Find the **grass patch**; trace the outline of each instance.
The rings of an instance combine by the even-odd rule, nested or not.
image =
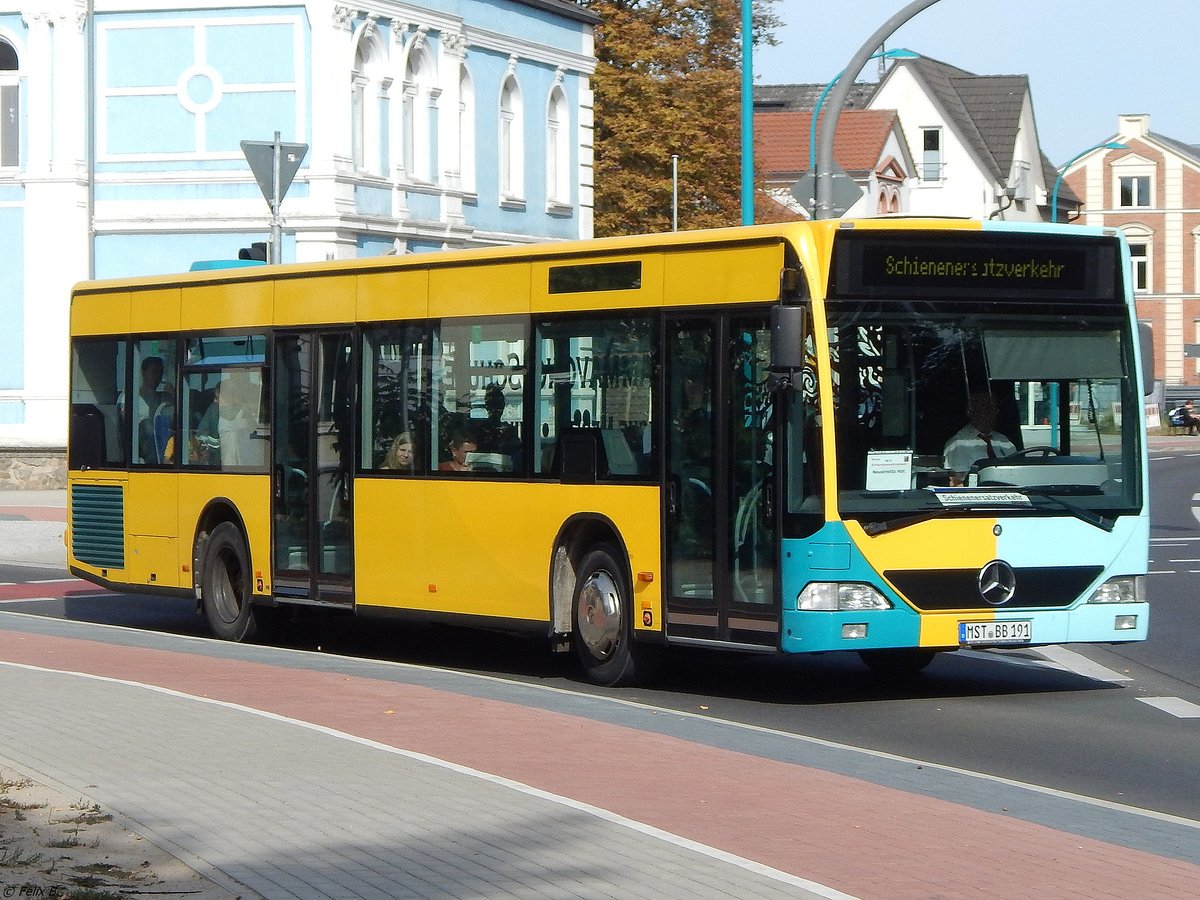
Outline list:
[[[92,825],[100,823],[112,821],[112,815],[102,813],[98,810],[83,812],[68,818],[60,818],[51,822],[51,824]]]
[[[10,790],[20,790],[30,787],[33,783],[31,779],[25,778],[14,780],[10,780],[0,775],[0,794],[6,793]]]
[[[10,809],[19,812],[45,808],[49,805],[47,801],[37,802],[20,802],[7,797],[0,796],[0,809]]]
[[[126,896],[120,893],[86,886],[82,886],[64,895],[58,894],[66,900],[126,900]]]
[[[79,829],[75,828],[67,831],[62,838],[57,838],[46,840],[46,847],[56,849],[63,849],[74,848],[80,846]]]
[[[0,868],[10,868],[36,866],[46,857],[40,852],[30,854],[19,848],[6,848],[0,848]]]

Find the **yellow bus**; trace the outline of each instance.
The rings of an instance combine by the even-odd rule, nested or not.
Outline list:
[[[629,683],[663,644],[791,653],[852,650],[880,671],[916,671],[941,650],[1145,638],[1148,523],[1140,347],[1128,279],[1128,251],[1118,234],[1075,227],[998,225],[965,220],[884,219],[806,223],[295,265],[247,267],[81,284],[72,293],[68,533],[70,571],[112,589],[193,597],[218,637],[252,639],[286,611],[311,607],[540,632],[560,648],[572,643],[588,676],[601,684]],[[987,394],[1000,449],[959,464],[948,448],[978,395]]]

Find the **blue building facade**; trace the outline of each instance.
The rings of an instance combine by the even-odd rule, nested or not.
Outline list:
[[[309,148],[282,205],[284,261],[307,261],[592,236],[592,14],[565,0],[433,0],[421,6],[375,0],[358,6],[327,2],[278,5],[95,5],[94,24],[74,1],[50,0],[39,13],[0,11],[0,238],[4,242],[0,312],[9,327],[0,331],[0,446],[61,446],[65,440],[67,306],[71,285],[77,280],[185,271],[194,260],[235,257],[239,248],[269,237],[270,211],[240,149],[243,140],[303,143]]]

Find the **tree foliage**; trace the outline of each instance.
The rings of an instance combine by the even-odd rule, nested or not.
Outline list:
[[[741,111],[740,0],[580,0],[601,18],[596,28],[597,69],[593,80],[595,127],[595,232],[597,236],[670,230],[672,209],[672,154],[678,154],[679,183],[678,214],[680,230],[739,224],[740,219]],[[774,44],[772,30],[780,24],[771,7],[775,0],[760,0],[755,9],[755,41]]]

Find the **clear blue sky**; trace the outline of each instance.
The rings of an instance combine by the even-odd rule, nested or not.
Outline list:
[[[1114,133],[1119,113],[1148,113],[1152,131],[1186,142],[1200,144],[1200,77],[1200,1],[1190,0],[940,0],[898,29],[886,46],[904,47],[981,75],[1025,74],[1029,80],[1042,151],[1057,165]],[[907,6],[910,0],[778,0],[774,7],[786,26],[779,31],[780,46],[759,49],[754,59],[755,84],[826,82],[845,66],[864,41],[891,16]],[[874,81],[877,65],[873,60],[865,71]]]

